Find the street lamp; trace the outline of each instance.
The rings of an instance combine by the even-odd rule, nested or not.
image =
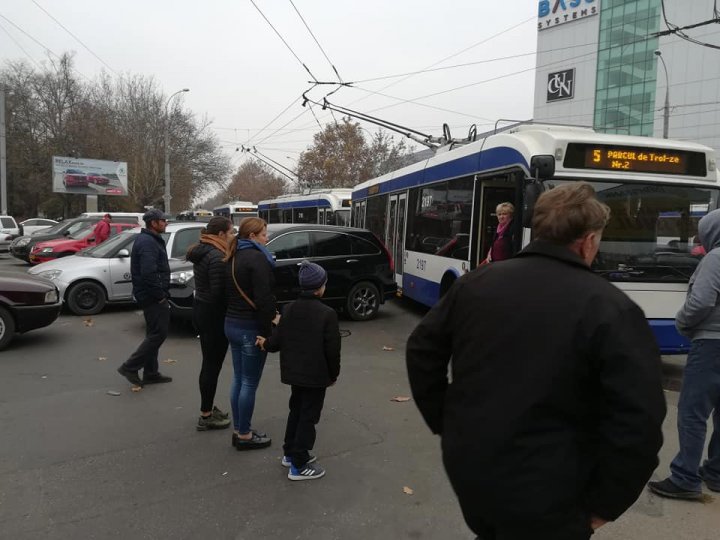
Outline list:
[[[666,89],[664,109],[663,126],[663,138],[668,139],[670,106],[669,105],[669,80],[667,68],[664,59],[660,50],[655,50],[654,54],[658,57],[662,64],[664,69],[666,81]]]
[[[172,94],[168,99],[165,106],[165,164],[164,173],[165,179],[164,202],[164,210],[166,214],[170,214],[170,202],[171,198],[170,189],[170,172],[169,149],[169,123],[168,106],[173,97],[181,93],[188,92],[190,91],[187,87]]]

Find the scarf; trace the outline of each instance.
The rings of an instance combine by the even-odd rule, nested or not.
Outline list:
[[[211,234],[203,232],[200,237],[200,243],[209,245],[213,246],[219,250],[224,254],[226,254],[228,247],[227,243],[221,239],[216,235]]]
[[[502,224],[498,224],[496,231],[497,236],[500,237],[502,236],[512,223],[512,220],[509,220]]]
[[[248,239],[238,239],[237,244],[237,249],[238,251],[246,249],[256,249],[260,251],[266,258],[270,264],[274,269],[275,265],[275,260],[272,255],[265,246],[255,241]]]

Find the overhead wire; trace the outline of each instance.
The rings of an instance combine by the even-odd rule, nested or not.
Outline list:
[[[291,53],[308,73],[315,83],[319,80],[315,77],[307,66],[299,57],[279,32],[262,11],[257,5],[254,0],[250,0],[250,1],[263,18],[273,30],[285,45]]]
[[[56,18],[40,5],[36,0],[32,0],[33,3],[50,18],[69,34],[109,70],[114,74],[117,75],[116,71],[100,57],[76,35],[66,27]]]
[[[25,55],[28,59],[32,62],[40,69],[42,69],[42,65],[30,55],[24,47],[20,43],[5,27],[1,22],[0,24],[0,29],[4,31],[5,33],[15,44]]]
[[[342,84],[343,80],[333,62],[329,58],[326,52],[319,42],[317,38],[295,5],[293,0],[289,0],[292,6],[301,20],[312,37],[325,58],[328,62],[338,78],[338,79]]]

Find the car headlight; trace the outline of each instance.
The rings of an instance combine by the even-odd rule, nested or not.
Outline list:
[[[53,248],[51,247],[45,247],[39,252],[42,253],[51,253],[53,252]]]
[[[183,271],[172,272],[170,275],[170,283],[173,284],[185,285],[187,283],[194,277],[194,270],[185,270]]]
[[[48,270],[41,272],[37,274],[38,276],[46,279],[53,280],[57,279],[62,273],[62,270],[56,270],[58,269],[54,270]]]
[[[47,292],[45,296],[45,303],[57,303],[58,301],[58,293],[57,289],[54,289],[54,290]]]
[[[31,239],[28,237],[21,237],[13,242],[14,246],[19,247],[25,246],[26,245],[30,243]]]

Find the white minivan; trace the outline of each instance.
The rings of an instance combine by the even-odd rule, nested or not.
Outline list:
[[[0,252],[7,252],[9,249],[9,244],[13,237],[19,235],[19,228],[17,223],[12,216],[0,216]]]

